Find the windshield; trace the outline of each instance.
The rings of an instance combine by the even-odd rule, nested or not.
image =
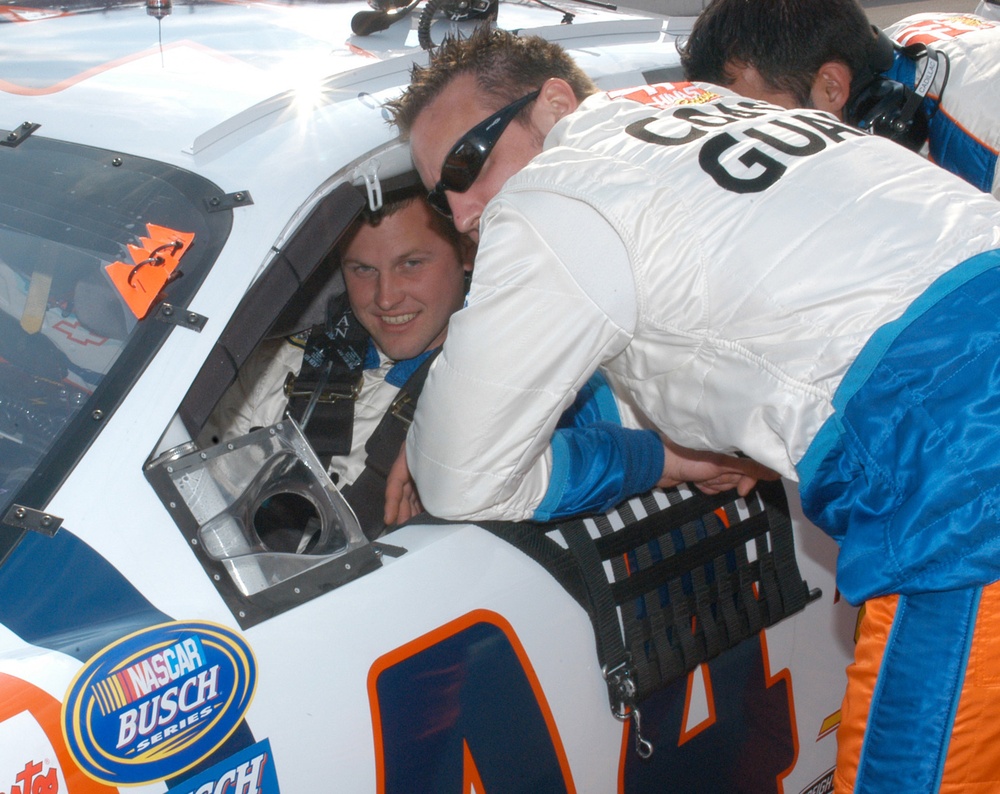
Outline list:
[[[231,211],[209,212],[210,200],[223,192],[198,176],[160,163],[32,136],[15,146],[0,146],[0,357],[0,518],[14,501],[40,509],[68,473],[164,339],[171,326],[155,318],[156,301],[142,320],[127,306],[107,267],[122,262],[129,277],[136,262],[128,246],[149,247],[149,237],[183,235],[191,241],[160,296],[175,306],[185,307],[229,234]]]

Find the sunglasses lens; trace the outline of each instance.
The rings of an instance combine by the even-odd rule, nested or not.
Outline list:
[[[452,219],[452,212],[446,196],[443,190],[439,188],[436,188],[429,192],[427,199],[430,206],[440,214],[449,219]]]
[[[447,156],[442,167],[441,176],[441,182],[450,190],[457,192],[464,192],[469,189],[478,176],[484,163],[485,155],[478,147],[467,141],[461,141]]]

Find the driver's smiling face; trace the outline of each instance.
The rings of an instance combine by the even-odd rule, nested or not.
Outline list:
[[[439,346],[444,340],[451,315],[463,305],[465,274],[472,264],[464,262],[454,242],[442,234],[439,220],[424,201],[417,199],[384,218],[375,227],[363,222],[343,251],[342,268],[352,311],[381,351],[393,361],[408,359]]]

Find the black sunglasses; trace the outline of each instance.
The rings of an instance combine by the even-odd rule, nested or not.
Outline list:
[[[428,203],[438,212],[451,220],[452,213],[445,191],[461,193],[467,191],[478,177],[487,158],[506,128],[522,108],[539,96],[540,88],[502,108],[471,129],[457,141],[444,160],[441,170],[441,178],[428,195]]]

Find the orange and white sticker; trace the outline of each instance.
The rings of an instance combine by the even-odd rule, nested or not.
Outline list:
[[[61,704],[48,693],[21,679],[0,672],[0,794],[110,794],[118,789],[100,784],[85,775],[71,760],[61,729]]]
[[[722,95],[701,86],[688,82],[667,82],[611,91],[607,92],[610,99],[627,99],[663,109],[684,105],[701,104],[722,98]]]
[[[184,233],[153,224],[147,224],[148,237],[140,238],[140,246],[129,244],[128,249],[134,264],[115,262],[106,267],[107,273],[129,307],[138,319],[143,319],[163,288],[177,269],[181,257],[186,253],[194,238],[194,233]]]
[[[919,19],[912,22],[893,34],[893,38],[903,46],[918,44],[930,45],[953,39],[968,33],[997,27],[996,23],[974,16],[958,14],[958,15]]]

